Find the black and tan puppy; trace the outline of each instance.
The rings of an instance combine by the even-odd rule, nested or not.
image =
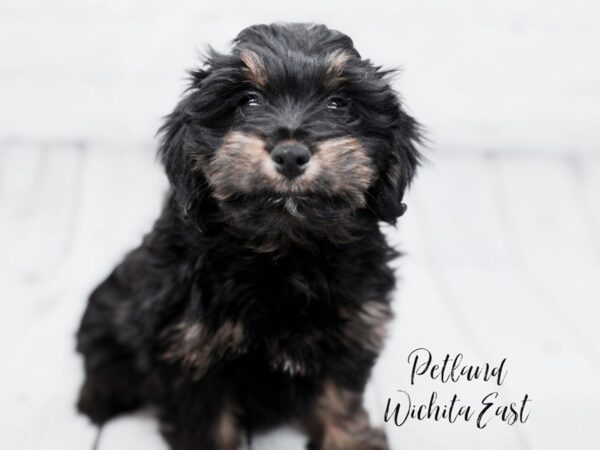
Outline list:
[[[192,73],[191,87],[164,125],[159,153],[172,185],[161,216],[144,239],[91,295],[78,335],[78,350],[84,355],[86,379],[80,394],[79,409],[98,424],[122,412],[150,404],[157,410],[163,434],[173,449],[236,449],[245,430],[288,422],[300,425],[309,435],[309,449],[387,449],[384,433],[371,427],[361,401],[364,389],[383,342],[395,277],[387,262],[396,256],[379,230],[378,221],[393,223],[404,211],[402,196],[418,165],[416,122],[403,111],[384,71],[359,56],[348,36],[320,25],[277,24],[253,26],[240,32],[230,55],[211,53],[203,68]]]

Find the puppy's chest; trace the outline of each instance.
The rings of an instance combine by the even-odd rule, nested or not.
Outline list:
[[[227,274],[226,279],[213,279],[211,284],[197,287],[205,302],[202,314],[185,312],[179,321],[171,328],[167,356],[170,360],[179,362],[192,369],[195,376],[200,376],[214,366],[244,358],[249,358],[273,371],[293,376],[315,375],[321,372],[326,364],[333,364],[346,350],[353,351],[361,348],[377,354],[383,341],[385,324],[391,315],[387,303],[379,301],[386,296],[360,287],[360,280],[354,280],[357,284],[347,285],[338,281],[323,270],[311,273],[275,269],[271,272]],[[220,288],[227,279],[228,291]]]
[[[277,316],[256,316],[232,318],[216,323],[208,323],[201,320],[182,320],[170,328],[168,349],[164,356],[171,361],[181,363],[192,371],[194,377],[200,377],[212,367],[226,363],[232,363],[239,359],[252,359],[256,365],[269,370],[293,376],[300,376],[318,373],[321,369],[323,361],[331,357],[329,349],[333,343],[340,339],[340,330],[344,328],[341,316],[328,313],[326,320],[322,317],[311,320],[311,316],[299,312],[295,319],[287,315]]]
[[[190,369],[194,377],[199,378],[213,367],[243,359],[251,359],[254,365],[270,371],[292,376],[313,376],[322,373],[325,368],[334,366],[339,359],[360,352],[378,353],[381,348],[385,334],[385,327],[391,315],[387,304],[367,301],[360,306],[348,309],[341,307],[335,308],[311,309],[310,313],[298,311],[295,318],[289,315],[271,316],[265,315],[226,319],[222,322],[209,324],[198,320],[181,322],[174,326],[166,356]]]
[[[327,317],[319,317],[318,312],[311,315],[304,315],[300,313],[293,319],[288,317],[268,324],[262,321],[256,324],[249,325],[252,335],[251,340],[256,343],[254,349],[254,355],[258,360],[263,359],[272,370],[295,376],[313,375],[320,372],[324,361],[331,358],[329,349],[339,338],[339,330],[343,325],[339,316],[332,313],[322,314]]]

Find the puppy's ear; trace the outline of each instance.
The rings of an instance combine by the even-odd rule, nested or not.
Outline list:
[[[184,216],[193,219],[199,227],[205,224],[212,205],[207,181],[202,171],[197,168],[197,159],[202,150],[198,148],[202,141],[197,137],[198,131],[194,129],[193,122],[194,113],[193,104],[194,95],[201,89],[203,80],[208,76],[209,72],[201,70],[191,72],[192,82],[184,97],[179,103],[171,114],[167,116],[165,122],[159,131],[161,138],[158,153],[174,192],[175,198]]]
[[[420,142],[420,138],[417,121],[402,111],[398,105],[398,116],[391,130],[391,138],[388,144],[389,157],[382,168],[382,174],[371,196],[373,200],[372,209],[380,220],[394,225],[398,217],[402,216],[408,207],[403,202],[404,193],[410,184],[414,176],[421,159],[420,153],[417,147]]]

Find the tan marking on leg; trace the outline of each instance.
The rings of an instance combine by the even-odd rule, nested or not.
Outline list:
[[[236,450],[239,446],[241,442],[241,435],[238,422],[237,421],[233,410],[228,404],[223,411],[216,427],[215,440],[219,449],[228,450]]]
[[[362,450],[375,449],[382,450],[387,448],[385,437],[382,433],[370,426],[368,415],[362,405],[362,395],[342,388],[331,382],[326,382],[321,393],[310,415],[306,419],[304,424],[314,445],[321,450]]]
[[[323,397],[321,398],[322,417],[324,427],[323,448],[330,449],[344,449],[351,448],[354,440],[353,433],[368,426],[368,418],[361,406],[357,404],[358,398],[332,384],[325,385]]]

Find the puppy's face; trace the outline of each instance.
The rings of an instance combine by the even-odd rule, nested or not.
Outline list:
[[[220,218],[238,232],[255,240],[256,246],[265,249],[276,249],[282,239],[302,241],[311,231],[338,242],[350,239],[366,221],[379,219],[393,222],[403,211],[402,194],[416,167],[418,154],[413,144],[417,138],[415,122],[403,112],[383,72],[360,57],[347,36],[322,26],[293,24],[250,27],[239,34],[231,55],[211,54],[205,68],[193,73],[194,82],[190,91],[166,123],[161,151],[170,178],[183,207],[201,222],[209,216]]]

